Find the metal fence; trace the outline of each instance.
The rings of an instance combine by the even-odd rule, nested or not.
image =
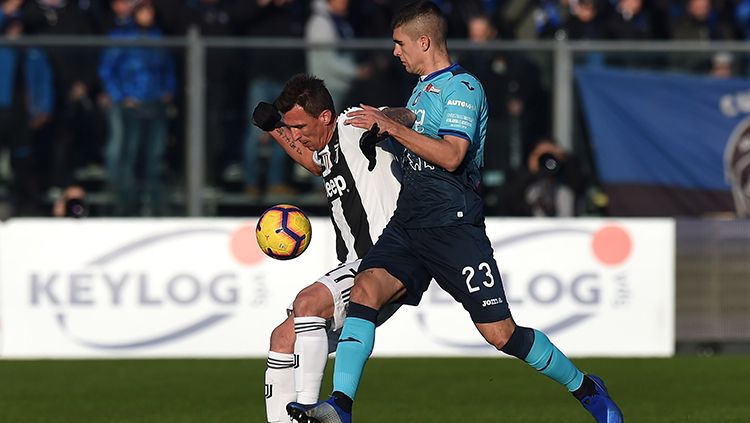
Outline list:
[[[184,54],[184,93],[185,97],[184,124],[184,189],[180,196],[184,199],[184,214],[188,216],[203,216],[211,196],[207,193],[205,175],[206,160],[206,62],[207,52],[213,49],[267,50],[286,51],[331,48],[365,53],[374,51],[389,52],[392,48],[392,41],[383,39],[352,40],[335,44],[311,44],[299,39],[218,38],[201,36],[197,31],[192,31],[185,37],[166,37],[162,39],[115,40],[102,36],[93,37],[87,36],[25,37],[13,40],[0,39],[0,46],[21,47],[28,46],[51,47],[74,47],[99,48],[117,46],[139,46],[162,47],[181,50]],[[562,147],[570,151],[580,149],[580,142],[576,141],[582,131],[575,110],[576,98],[574,86],[573,70],[582,55],[597,53],[608,55],[659,56],[679,54],[700,55],[709,55],[720,51],[734,53],[743,56],[750,53],[750,44],[742,42],[686,42],[560,41],[493,41],[478,45],[465,40],[449,40],[449,46],[452,52],[481,52],[494,51],[519,52],[544,56],[551,66],[545,73],[551,98],[551,123],[552,133]]]

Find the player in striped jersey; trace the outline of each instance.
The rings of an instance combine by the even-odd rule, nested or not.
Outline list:
[[[322,80],[309,75],[296,75],[288,81],[274,104],[262,103],[254,110],[253,122],[277,141],[294,160],[311,172],[324,178],[325,188],[337,241],[337,258],[342,264],[299,292],[289,310],[289,317],[272,332],[266,374],[266,407],[268,422],[290,422],[284,406],[293,401],[309,404],[317,402],[322,378],[329,352],[334,351],[344,319],[354,278],[361,260],[379,237],[394,211],[400,187],[400,168],[394,155],[388,151],[389,141],[378,138],[378,128],[368,131],[344,124],[348,110],[336,117],[332,99]],[[407,126],[413,125],[415,115],[403,107],[383,110],[391,117]],[[379,323],[391,316],[396,306],[380,312]]]

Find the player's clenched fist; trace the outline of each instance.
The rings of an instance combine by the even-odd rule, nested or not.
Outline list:
[[[281,120],[281,114],[274,104],[264,102],[260,102],[255,108],[252,115],[253,124],[262,130],[266,132],[272,131],[278,124]]]

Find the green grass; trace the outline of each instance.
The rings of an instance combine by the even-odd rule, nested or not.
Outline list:
[[[120,361],[0,361],[0,423],[28,422],[161,422],[264,422],[263,386],[264,360],[124,360]],[[516,360],[508,359],[374,359],[369,362],[355,406],[355,422],[446,422],[457,423],[492,422],[590,422],[590,418],[566,391]],[[610,390],[623,408],[628,422],[750,422],[750,359],[745,357],[680,357],[673,359],[598,359],[574,360],[581,368],[604,377]],[[322,391],[327,394],[331,388],[328,382]]]

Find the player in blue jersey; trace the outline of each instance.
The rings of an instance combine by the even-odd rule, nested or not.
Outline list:
[[[511,315],[491,246],[485,232],[479,185],[487,118],[487,104],[482,85],[475,77],[450,61],[445,40],[445,21],[434,3],[421,1],[407,5],[395,16],[393,25],[394,53],[409,73],[421,76],[406,106],[418,116],[412,129],[399,126],[375,108],[363,105],[363,110],[349,114],[346,123],[361,128],[371,128],[375,124],[405,147],[401,160],[403,173],[402,186],[395,213],[381,236],[362,262],[351,295],[347,316],[337,349],[334,376],[334,392],[327,401],[311,405],[291,403],[286,408],[294,420],[305,423],[350,423],[352,406],[365,363],[372,352],[378,311],[384,305],[395,301],[416,306],[432,278],[467,310],[481,335],[499,350],[523,360],[538,371],[565,386],[599,422],[622,422],[622,413],[609,395],[601,379],[583,373],[540,331],[516,325]]]

